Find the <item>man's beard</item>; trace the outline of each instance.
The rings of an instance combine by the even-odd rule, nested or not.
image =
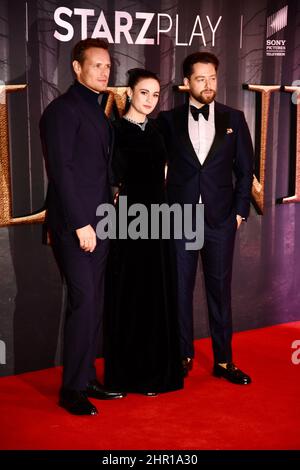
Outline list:
[[[216,95],[216,91],[212,90],[208,89],[210,90],[204,90],[198,95],[194,95],[192,92],[191,95],[192,97],[201,104],[209,104],[215,99]],[[213,93],[208,97],[207,97],[203,94],[206,92],[209,91]]]

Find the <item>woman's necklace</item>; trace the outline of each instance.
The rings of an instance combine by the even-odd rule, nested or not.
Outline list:
[[[142,123],[136,121],[132,119],[127,116],[123,116],[123,118],[132,123],[140,127],[142,131],[144,131],[147,123],[148,122],[148,118],[146,117],[144,122]]]

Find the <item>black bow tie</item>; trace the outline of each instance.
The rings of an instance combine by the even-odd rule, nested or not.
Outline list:
[[[194,120],[198,121],[199,115],[200,114],[202,114],[204,118],[208,121],[209,113],[209,106],[210,105],[206,104],[200,108],[196,108],[195,106],[191,105],[190,106],[190,110]]]

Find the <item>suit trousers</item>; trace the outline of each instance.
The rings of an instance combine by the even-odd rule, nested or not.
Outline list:
[[[66,282],[68,294],[68,298],[64,329],[63,364],[63,377],[62,388],[73,390],[85,390],[88,382],[96,378],[95,361],[99,345],[99,337],[103,322],[104,294],[104,286],[109,240],[97,240],[97,245],[93,253],[85,252],[80,248],[76,232],[68,232],[63,235],[51,232],[54,254]]]
[[[231,291],[232,267],[234,248],[234,244],[237,226],[236,215],[232,212],[230,216],[216,227],[211,227],[205,222],[204,227],[204,244],[201,250],[186,250],[185,247],[186,239],[174,240],[174,244],[177,267],[178,301],[181,351],[182,357],[194,357],[193,332],[193,295],[197,271],[199,251],[201,254],[208,309],[209,321],[215,363],[232,361],[232,352],[231,348],[232,330]]]

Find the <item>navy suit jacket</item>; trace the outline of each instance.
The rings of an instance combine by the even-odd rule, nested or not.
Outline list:
[[[215,126],[216,132],[214,140],[206,159],[202,166],[199,161],[189,137],[188,126],[188,119],[189,103],[168,111],[161,112],[158,117],[158,124],[164,136],[168,152],[168,165],[167,188],[169,203],[189,203],[193,204],[198,203],[201,194],[206,222],[211,226],[217,226],[228,218],[233,212],[247,218],[250,207],[251,188],[253,179],[253,149],[249,130],[243,112],[215,102]]]
[[[90,224],[95,228],[97,222],[96,213],[97,206],[102,203],[110,202],[111,198],[109,179],[109,146],[112,131],[103,111],[99,105],[99,111],[83,98],[73,84],[66,93],[60,96],[50,103],[43,113],[40,123],[41,137],[49,182],[46,204],[47,208],[47,220],[49,227],[59,233],[65,231],[71,231]]]

